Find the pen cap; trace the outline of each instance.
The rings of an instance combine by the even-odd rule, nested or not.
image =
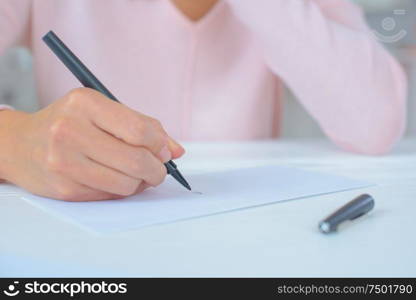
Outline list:
[[[367,213],[373,209],[375,204],[373,197],[367,194],[364,194],[357,197],[343,206],[332,214],[319,223],[319,228],[322,232],[327,233],[333,231],[337,229],[338,225],[345,221],[349,220],[353,220]]]

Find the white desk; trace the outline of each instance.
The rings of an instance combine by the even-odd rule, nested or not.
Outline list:
[[[188,154],[179,162],[184,174],[202,170],[216,170],[268,164],[284,164],[307,169],[331,172],[377,183],[377,187],[303,199],[169,224],[150,227],[133,231],[103,236],[96,236],[49,215],[16,197],[0,195],[0,276],[412,276],[416,275],[416,141],[403,141],[391,156],[377,157],[358,156],[339,151],[327,141],[299,140],[284,140],[276,142],[221,144],[188,144]],[[365,192],[371,193],[376,201],[376,208],[372,213],[335,234],[327,236],[318,232],[317,224],[323,217],[354,197]]]

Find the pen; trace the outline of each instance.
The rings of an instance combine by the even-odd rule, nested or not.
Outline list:
[[[59,38],[53,31],[49,31],[43,38],[43,40],[47,45],[62,62],[85,87],[91,88],[100,92],[109,98],[114,101],[119,102],[117,98],[110,92],[78,58]],[[163,165],[166,165],[167,173],[169,174],[190,191],[191,187],[179,171],[176,164],[171,160]]]
[[[367,194],[363,194],[354,199],[343,206],[325,219],[319,223],[319,228],[322,233],[329,233],[337,230],[338,225],[348,220],[353,220],[367,213],[373,209],[375,204],[374,200],[371,196]]]

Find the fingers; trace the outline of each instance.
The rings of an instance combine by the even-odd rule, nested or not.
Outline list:
[[[143,181],[141,185],[140,183],[140,185],[136,190],[134,194],[138,194],[142,192],[146,189],[150,187],[151,187],[151,186],[144,182]]]
[[[143,180],[151,186],[156,186],[163,182],[167,172],[165,167],[161,161],[145,148],[141,147],[137,147],[127,144],[108,134],[98,129],[94,128],[90,131],[85,133],[79,141],[83,154],[92,160],[102,165],[118,171],[132,178]]]
[[[89,108],[89,118],[96,126],[122,140],[134,146],[143,146],[156,155],[158,154],[167,143],[168,136],[159,121],[150,117],[135,111],[122,104],[112,101],[98,92],[91,90],[89,96],[92,100]]]
[[[121,199],[125,197],[93,189],[81,184],[72,181],[67,179],[59,178],[55,178],[49,182],[50,187],[48,193],[47,191],[46,196],[61,200],[73,202],[88,201],[110,200]]]
[[[80,192],[75,192],[68,197],[60,198],[57,199],[67,201],[74,202],[97,201],[108,200],[120,200],[124,198],[126,196],[117,195],[100,191],[85,187],[83,190],[81,185],[78,185],[78,189],[82,189],[81,190]]]
[[[62,174],[75,181],[92,189],[115,195],[130,195],[137,191],[143,183],[153,186],[160,184],[166,176],[166,169],[162,162],[166,162],[173,157],[180,157],[184,152],[183,148],[168,136],[158,121],[111,100],[100,93],[90,89],[82,88],[71,91],[57,106],[62,113],[51,125],[51,137],[49,145],[51,162],[50,166],[52,172]]]
[[[94,189],[82,184],[72,181],[71,179],[60,176],[56,176],[48,179],[47,186],[49,186],[48,191],[39,191],[33,190],[34,193],[39,195],[61,200],[72,202],[90,201],[111,200],[120,200],[125,198],[125,195],[120,195],[106,192],[99,190]],[[150,187],[147,183],[141,182],[136,189],[132,194],[132,195],[140,193],[149,187]]]
[[[106,200],[123,200],[126,196],[109,193],[98,190],[93,189],[78,183],[65,181],[67,182],[64,185],[58,186],[55,185],[51,190],[53,194],[51,197],[61,200],[72,202],[99,201]],[[150,186],[146,183],[142,182],[136,189],[133,195],[137,194],[142,192]]]
[[[63,110],[77,116],[81,115],[81,117],[87,119],[99,128],[131,145],[144,147],[164,161],[170,160],[172,157],[177,158],[183,155],[184,149],[178,143],[168,136],[159,121],[131,109],[126,106],[111,100],[100,93],[94,90],[87,88],[78,88],[70,92],[63,100]]]
[[[174,140],[171,138],[169,138],[168,141],[168,147],[170,151],[172,158],[175,159],[180,157],[185,153],[185,149],[179,144]]]
[[[73,181],[91,188],[113,194],[127,196],[133,194],[142,181],[142,180],[131,177],[93,161],[86,157],[81,153],[74,153],[70,147],[66,147],[65,149],[55,153],[49,157],[47,165],[47,171],[56,174],[61,175]]]

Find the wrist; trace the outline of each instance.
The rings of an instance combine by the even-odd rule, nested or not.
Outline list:
[[[30,114],[24,112],[12,110],[0,110],[0,174],[0,182],[8,179],[8,175],[11,169],[10,169],[13,165],[14,149],[19,141],[15,140],[16,129],[16,125]]]

